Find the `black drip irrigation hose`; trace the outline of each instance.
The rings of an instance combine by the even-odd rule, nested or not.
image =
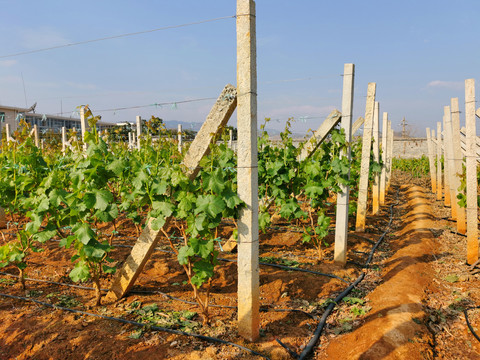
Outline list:
[[[480,336],[476,333],[469,320],[468,314],[467,311],[470,310],[475,309],[479,309],[480,307],[480,306],[476,306],[478,307],[471,307],[463,310],[466,322],[467,325],[472,334],[476,339],[476,340],[480,342]]]
[[[38,279],[29,278],[25,277],[24,280],[29,281],[36,282],[40,282],[52,284],[62,286],[66,286],[87,290],[95,290],[95,288],[86,286],[57,282],[48,280]],[[4,272],[0,272],[0,275],[4,275],[16,278],[20,278],[20,276]],[[99,289],[102,291],[106,292],[109,290],[107,289]]]
[[[253,350],[225,340],[182,331],[144,324],[138,322],[86,312],[54,305],[34,299],[0,293],[0,296],[15,299],[33,302],[48,307],[74,313],[115,321],[140,327],[148,327],[153,330],[175,334],[194,337],[205,341],[218,343],[226,345],[230,345],[266,359],[270,358]],[[283,347],[284,347],[293,358],[302,360],[307,358],[310,355],[319,339],[329,316],[337,304],[345,297],[364,279],[366,273],[365,271],[327,306],[311,339],[300,355],[291,349],[279,339],[275,340]],[[394,203],[390,207],[390,218],[385,231],[379,238],[376,243],[368,238],[354,234],[349,234],[365,240],[375,245],[370,252],[368,259],[363,267],[368,268],[369,263],[372,261],[374,253],[386,235],[393,220],[393,209]],[[296,268],[283,265],[260,262],[259,265],[274,267],[294,271],[304,272],[336,279],[348,284],[347,281],[338,276],[300,268]],[[284,312],[298,312],[306,315],[315,320],[318,319],[315,315],[299,309],[275,309],[264,307],[259,310],[265,312],[271,311]],[[26,278],[24,280],[42,282],[90,290],[95,288],[78,285],[63,283],[46,280]],[[140,294],[155,293],[161,294],[170,299],[191,304],[196,304],[196,303],[177,298],[159,291],[130,291],[130,293],[136,293]],[[466,310],[464,310],[467,322],[467,324],[476,338],[480,341],[480,339],[469,323]],[[174,254],[173,251],[155,248],[155,250],[166,253]],[[218,258],[219,261],[230,262],[238,262],[232,259]],[[210,306],[237,309],[233,306],[210,305]],[[134,246],[118,244],[116,247],[132,248]],[[1,274],[19,278],[19,276],[7,273],[0,272]],[[399,189],[397,189],[397,199],[398,197]],[[109,291],[106,289],[101,289],[101,291]]]
[[[323,276],[339,280],[347,284],[349,283],[345,280],[337,275],[324,273],[306,269],[296,267],[292,267],[284,265],[268,263],[264,262],[259,262],[259,265],[271,267],[278,268],[290,271],[295,271],[309,273],[321,276]],[[218,258],[216,259],[223,262],[228,262],[235,263],[238,261],[234,259]],[[156,251],[172,254],[176,254],[173,251],[161,249],[162,248],[155,248]],[[130,245],[124,245],[120,244],[118,245],[114,245],[115,247],[132,248],[134,247]]]
[[[51,308],[73,313],[89,316],[122,323],[132,325],[143,328],[147,327],[152,330],[165,332],[173,334],[193,337],[201,340],[233,346],[257,356],[267,359],[269,359],[268,357],[251,349],[238,344],[217,338],[202,335],[198,334],[185,332],[180,330],[170,329],[153,325],[140,323],[135,321],[123,319],[115,317],[101,315],[63,307],[37,300],[23,297],[0,293],[0,296],[13,299],[37,303],[37,304]]]
[[[129,293],[132,294],[158,294],[163,296],[171,300],[181,302],[192,305],[198,305],[197,302],[190,301],[178,298],[157,290],[153,291],[145,290],[130,290]],[[276,309],[267,305],[259,308],[261,312],[296,312],[301,313],[315,320],[319,318],[315,315],[300,309]],[[77,288],[85,290],[95,290],[95,288],[93,287],[84,286],[66,283],[52,281],[48,280],[28,278],[23,279],[27,281],[38,282],[70,287]],[[209,307],[219,308],[238,309],[234,306],[209,304]],[[10,276],[18,279],[20,276],[4,272],[0,272],[0,275]],[[106,292],[110,291],[107,289],[100,289],[101,292]]]
[[[342,292],[327,306],[315,331],[313,336],[304,349],[301,354],[298,354],[287,346],[277,339],[278,343],[287,350],[292,357],[299,360],[303,360],[310,356],[314,349],[325,327],[327,319],[337,304],[345,297],[364,279],[366,272],[364,271],[357,279]],[[374,253],[388,232],[392,222],[393,222],[393,208],[394,204],[390,205],[390,218],[388,223],[384,232],[377,241],[371,250],[368,258],[365,264],[367,267],[372,260]],[[397,198],[398,200],[399,189],[397,189]]]

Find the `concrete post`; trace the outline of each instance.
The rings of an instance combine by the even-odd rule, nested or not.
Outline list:
[[[458,206],[457,196],[459,192],[458,189],[460,186],[460,175],[463,171],[463,158],[461,146],[460,135],[460,118],[459,103],[458,98],[452,98],[451,101],[452,134],[453,151],[454,169],[454,175],[455,203],[457,207],[457,232],[462,234],[466,234],[466,213],[465,208]]]
[[[136,127],[137,133],[136,137],[137,143],[137,150],[141,150],[141,137],[142,133],[141,120],[141,116],[136,116]]]
[[[383,115],[382,132],[382,143],[381,141],[382,149],[382,160],[383,164],[380,177],[380,204],[381,206],[385,204],[386,188],[386,179],[387,157],[387,145],[388,123],[388,113],[384,111]]]
[[[336,225],[335,236],[334,261],[341,264],[345,264],[347,259],[348,218],[349,210],[349,187],[345,185],[340,185],[341,192],[337,193]],[[345,64],[344,67],[343,84],[342,105],[342,111],[341,126],[345,133],[345,139],[350,145],[352,138],[352,119],[354,91],[354,64]],[[342,153],[341,156],[346,156],[350,163],[351,159],[351,149],[349,144],[345,154]]]
[[[467,186],[466,190],[467,202],[466,214],[467,220],[467,263],[471,265],[477,261],[479,256],[478,231],[478,217],[477,188],[478,184],[477,179],[477,156],[476,152],[477,148],[476,137],[475,80],[473,79],[467,79],[465,82],[465,106],[466,128],[466,182]]]
[[[251,0],[237,0],[237,83],[238,99],[237,118],[238,140],[238,195],[246,203],[246,207],[239,213],[238,228],[238,331],[240,335],[249,341],[256,341],[259,336],[259,239],[258,216],[258,178],[257,155],[257,87],[255,2]]]
[[[373,153],[375,162],[379,162],[379,102],[375,102],[373,122]],[[372,214],[374,215],[378,213],[379,208],[380,174],[376,173],[374,176],[372,188]]]
[[[444,144],[446,151],[446,164],[448,167],[448,178],[450,198],[451,213],[452,219],[457,220],[457,209],[456,192],[454,187],[455,179],[455,172],[453,156],[453,149],[452,126],[451,113],[450,106],[444,106],[445,130],[445,140]]]
[[[359,191],[357,205],[356,230],[358,232],[364,232],[365,230],[366,215],[367,209],[368,186],[370,162],[370,156],[372,133],[373,118],[376,88],[376,83],[369,83],[368,85],[366,105],[364,129],[363,135],[362,148],[361,170],[359,184]]]
[[[88,147],[85,141],[85,139],[86,133],[88,129],[88,125],[85,116],[85,108],[83,105],[80,109],[80,116],[81,132],[82,132],[81,137],[83,144],[83,148],[85,153]]]
[[[182,130],[182,125],[180,124],[178,124],[177,134],[178,144],[178,150],[181,155],[183,147]]]
[[[12,141],[12,139],[10,135],[11,133],[10,124],[6,123],[5,126],[6,131],[6,135],[7,143],[11,141]]]
[[[34,139],[35,145],[38,149],[40,144],[39,138],[39,134],[38,127],[35,123],[33,130],[34,130]]]
[[[437,195],[436,199],[440,201],[443,199],[442,186],[443,188],[442,173],[441,157],[442,151],[442,134],[441,136],[442,131],[442,127],[441,122],[437,122],[437,163]]]
[[[387,160],[388,165],[387,172],[387,181],[386,190],[387,192],[390,188],[392,171],[393,159],[393,150],[394,136],[394,132],[391,126],[391,121],[388,121],[388,124],[389,132],[387,136],[388,145],[387,148],[387,155],[388,153]]]
[[[352,126],[352,138],[355,134],[364,123],[365,119],[363,117],[359,117],[354,123]]]
[[[442,136],[443,134],[442,146],[444,162],[444,168],[443,166],[444,176],[444,205],[448,207],[452,206],[451,205],[450,188],[449,173],[449,169],[447,155],[447,148],[446,125],[446,117],[444,114],[443,119],[443,129]]]
[[[186,176],[192,181],[197,175],[200,169],[199,165],[202,158],[210,152],[210,145],[226,124],[234,111],[237,103],[236,90],[232,85],[227,85],[220,95],[190,147],[183,160],[183,163],[187,169]],[[107,295],[107,299],[116,300],[124,296],[134,284],[152,253],[162,234],[162,230],[153,230],[149,221],[142,232],[130,254],[124,263],[123,267],[117,272]],[[171,218],[167,217],[163,229],[167,229],[169,223]]]
[[[436,176],[435,171],[434,154],[434,150],[433,145],[434,145],[431,138],[431,132],[430,128],[426,128],[427,142],[429,161],[429,166],[431,181],[432,193],[436,193]]]
[[[130,132],[128,132],[128,148],[131,149],[132,147],[132,133]]]
[[[305,144],[299,156],[298,155],[298,160],[303,160],[313,155],[316,150],[335,126],[339,123],[342,118],[342,114],[337,110],[333,110],[313,134],[309,140]]]
[[[66,134],[66,128],[64,127],[62,127],[62,153],[65,154],[66,148],[67,137]]]

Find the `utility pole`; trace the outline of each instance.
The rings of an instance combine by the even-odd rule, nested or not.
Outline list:
[[[406,127],[407,125],[405,117],[404,117],[401,123],[402,129],[402,139],[404,139],[403,144],[404,142],[404,155],[406,152],[406,140],[405,142],[406,134]]]

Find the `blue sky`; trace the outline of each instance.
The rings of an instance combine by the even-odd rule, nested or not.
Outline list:
[[[77,105],[87,104],[106,121],[134,121],[136,114],[148,119],[152,114],[167,120],[200,122],[204,120],[214,100],[117,111],[101,110],[203,98],[216,98],[226,83],[236,83],[236,48],[235,19],[230,18],[197,25],[13,57],[1,57],[10,54],[74,42],[235,15],[236,0],[118,1],[29,1],[0,0],[3,17],[0,26],[0,105],[25,106],[24,81],[28,106],[36,101],[38,113],[64,113],[69,116]],[[340,109],[343,63],[356,64],[354,118],[364,114],[367,82],[376,82],[380,112],[387,111],[395,130],[400,130],[400,122],[405,116],[412,132],[424,136],[426,126],[436,128],[435,123],[442,120],[444,105],[448,105],[451,97],[459,97],[462,111],[464,99],[464,80],[471,77],[480,81],[480,51],[476,23],[480,14],[479,0],[381,1],[257,0],[258,122],[267,116],[275,120],[269,125],[280,130],[289,116],[297,118],[294,129],[298,134],[317,127],[333,108]]]

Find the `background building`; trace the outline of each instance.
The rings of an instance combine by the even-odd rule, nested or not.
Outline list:
[[[80,131],[81,126],[80,123],[80,118],[58,116],[58,115],[39,114],[34,112],[34,105],[30,108],[25,108],[6,106],[0,105],[0,134],[6,124],[9,124],[12,132],[16,130],[21,119],[25,119],[31,126],[36,125],[38,126],[40,133],[44,133],[50,130],[57,133],[61,133],[61,128],[64,127],[68,130],[74,128]],[[115,126],[115,123],[97,122],[97,128],[99,131]]]

